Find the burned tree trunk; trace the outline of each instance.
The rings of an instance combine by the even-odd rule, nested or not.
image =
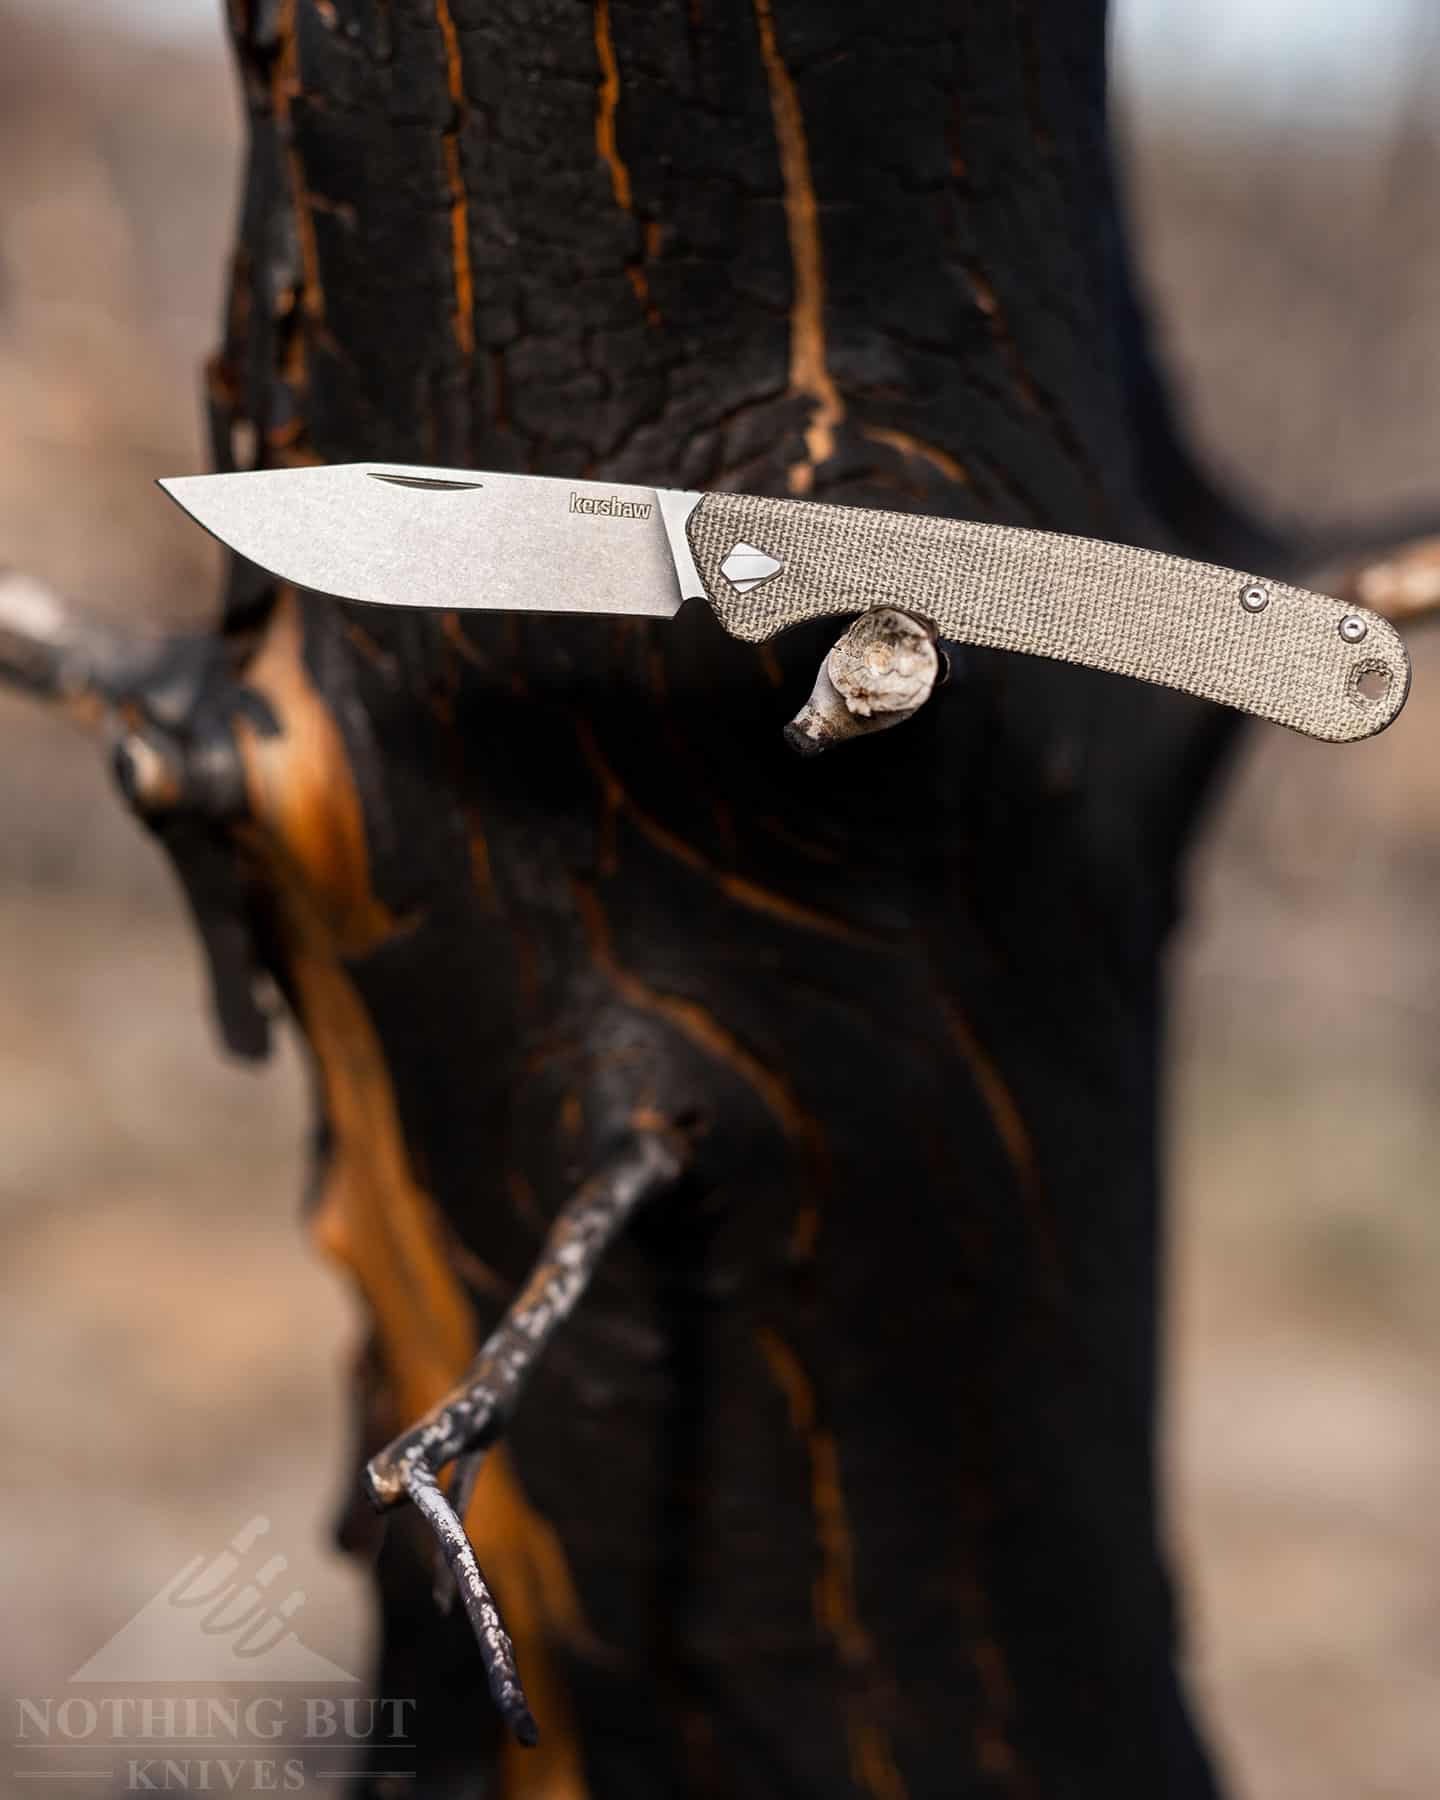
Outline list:
[[[225,616],[247,811],[223,825],[245,918],[313,1048],[321,1122],[315,1236],[355,1274],[376,1321],[357,1379],[366,1454],[448,1389],[523,1280],[554,1215],[639,1117],[692,1123],[689,1174],[618,1243],[480,1480],[467,1521],[511,1628],[542,1736],[536,1751],[499,1743],[464,1622],[435,1613],[412,1514],[382,1552],[383,1691],[417,1697],[421,1793],[620,1797],[1204,1796],[1215,1790],[1183,1700],[1155,1494],[1158,968],[1184,835],[1225,738],[1216,714],[1172,695],[1058,666],[974,653],[910,723],[814,759],[784,743],[833,630],[801,628],[761,651],[731,642],[699,606],[672,623],[375,613],[275,589],[248,568],[234,573]],[[1189,473],[1169,431],[1126,276],[1104,134],[1103,7],[1002,0],[887,10],[827,0],[510,0],[230,0],[253,134],[226,338],[209,376],[219,466],[367,457],[794,495],[951,513],[1232,554],[1243,527]],[[372,1538],[358,1502],[346,1536]]]

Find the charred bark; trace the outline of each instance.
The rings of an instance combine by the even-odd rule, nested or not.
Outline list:
[[[332,1139],[320,1225],[354,1265],[379,1312],[391,1430],[418,1409],[394,1369],[425,1360],[426,1309],[358,1228],[428,1223],[432,1269],[472,1339],[518,1284],[554,1209],[638,1105],[708,1121],[685,1206],[642,1222],[605,1271],[511,1430],[527,1501],[551,1525],[573,1592],[541,1601],[530,1639],[558,1644],[581,1747],[566,1778],[603,1792],[1207,1791],[1172,1673],[1170,1608],[1153,1515],[1155,953],[1167,915],[1193,712],[1170,698],[1071,672],[981,659],[914,723],[830,765],[792,762],[779,739],[823,644],[799,631],[767,658],[728,642],[701,613],[659,630],[588,622],[383,618],[264,594],[241,576],[230,617],[270,628],[252,677],[283,729],[251,750],[261,857],[280,835],[282,973],[317,1051]],[[1070,9],[1062,23],[1005,5],[907,19],[898,37],[858,8],[491,8],[268,6],[236,21],[256,130],[228,341],[214,372],[219,453],[252,426],[268,458],[370,455],[911,504],[1153,540],[1111,270],[1098,10]],[[373,1090],[347,1109],[333,1068],[363,1024]],[[452,1770],[478,1756],[471,1701],[429,1747]],[[345,801],[345,866],[320,854]],[[504,1779],[519,1792],[540,1773],[511,1755]],[[327,738],[322,772],[300,715]],[[431,1387],[459,1374],[432,1355]]]

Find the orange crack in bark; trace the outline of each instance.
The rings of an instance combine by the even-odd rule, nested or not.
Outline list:
[[[301,94],[296,17],[297,0],[284,0],[277,21],[278,52],[274,64],[271,85],[271,100],[285,159],[301,260],[302,283],[300,301],[303,316],[312,321],[324,320],[324,303],[313,217],[302,164],[294,139],[291,102]]]
[[[1003,1657],[997,1645],[989,1638],[976,1643],[972,1659],[988,1713],[976,1722],[975,1733],[978,1761],[987,1772],[1014,1785],[1023,1783],[1023,1792],[1031,1790],[1001,1721],[1009,1721],[1014,1712],[1014,1694]]]
[[[893,449],[903,455],[927,462],[948,479],[962,485],[970,485],[970,476],[962,463],[950,453],[900,430],[877,427],[867,427],[862,434],[868,439]]]
[[[1044,1206],[1043,1191],[1030,1132],[1011,1088],[960,1007],[949,995],[939,995],[947,1028],[968,1067],[996,1134],[1013,1169],[1025,1217],[1045,1271],[1054,1288],[1060,1287],[1063,1273],[1053,1226]]]
[[[942,1007],[948,1029],[970,1070],[995,1130],[1021,1183],[1033,1185],[1037,1180],[1034,1150],[1028,1129],[1013,1094],[994,1061],[981,1043],[969,1021],[956,1003],[947,996],[942,996]]]
[[[651,296],[648,278],[642,264],[632,261],[626,265],[626,272],[636,298],[644,313],[647,324],[656,325],[660,323],[661,315]]]
[[[698,873],[734,903],[777,918],[800,930],[819,933],[845,942],[879,950],[892,948],[881,938],[872,936],[845,920],[768,889],[738,874],[717,868],[700,850],[650,816],[633,800],[603,756],[587,721],[578,720],[576,727],[583,752],[601,786],[607,809],[606,855],[601,861],[607,872],[614,868],[615,848],[608,822],[622,812],[655,847]]]
[[[854,1580],[854,1550],[835,1437],[820,1424],[813,1385],[792,1348],[770,1327],[760,1326],[756,1334],[759,1348],[788,1406],[792,1428],[804,1441],[810,1464],[812,1504],[820,1566],[813,1591],[816,1622],[834,1644],[842,1664],[850,1671],[866,1671],[875,1661],[874,1642],[858,1616]],[[872,1718],[854,1716],[854,1702],[846,1729],[853,1780],[876,1800],[906,1800],[907,1790],[897,1766],[886,1730]]]
[[[806,1110],[785,1077],[762,1062],[698,1001],[656,990],[618,963],[602,906],[592,889],[577,880],[573,889],[596,965],[626,1001],[638,1010],[666,1021],[705,1055],[729,1069],[754,1092],[804,1158],[811,1195],[802,1205],[792,1234],[791,1253],[798,1259],[813,1255],[819,1227],[820,1209],[817,1196],[824,1194],[829,1178],[829,1158],[819,1122]]]
[[[616,133],[616,114],[620,93],[620,79],[611,30],[609,0],[595,0],[594,17],[594,35],[601,73],[596,112],[595,131],[597,151],[609,170],[615,203],[627,213],[633,211],[633,195],[629,171],[618,149]]]
[[[619,150],[616,119],[622,89],[611,24],[610,0],[594,0],[594,35],[601,76],[596,99],[595,131],[596,151],[608,169],[615,203],[625,214],[634,214],[633,186],[629,170]],[[644,263],[654,257],[659,245],[659,227],[655,221],[646,221],[643,230],[643,259],[630,259],[625,266],[626,275],[648,325],[659,325],[661,316],[653,299]]]
[[[454,335],[463,357],[468,361],[474,352],[474,292],[468,240],[468,200],[461,163],[459,136],[467,109],[458,36],[448,0],[435,0],[435,12],[444,47],[448,92],[452,107],[451,123],[441,137],[449,192],[455,305],[453,316]]]
[[[400,1426],[428,1411],[461,1377],[477,1349],[477,1330],[438,1209],[414,1178],[379,1037],[344,964],[407,928],[372,894],[362,812],[338,728],[302,666],[302,627],[293,593],[285,593],[246,679],[275,708],[283,733],[269,738],[237,722],[254,824],[249,828],[257,853],[269,861],[299,1018],[316,1060],[333,1141],[311,1230],[322,1251],[348,1268],[371,1309]],[[568,1701],[554,1658],[553,1644],[586,1638],[579,1603],[558,1537],[528,1503],[500,1449],[485,1463],[466,1522],[476,1551],[498,1594],[543,1731],[539,1748],[527,1752],[508,1742],[501,1752],[501,1800],[586,1800],[587,1790]]]
[[[825,283],[818,206],[812,178],[803,119],[794,83],[778,49],[772,0],[753,0],[781,167],[794,288],[791,313],[790,392],[809,399],[814,406],[805,435],[806,457],[791,467],[786,478],[791,492],[800,496],[812,492],[816,468],[834,453],[837,428],[845,416],[845,406],[827,366],[824,315]]]
[[[974,263],[966,263],[965,268],[977,308],[986,319],[991,339],[1011,376],[1017,393],[1027,409],[1037,413],[1044,410],[1036,386],[1027,369],[994,287],[986,275]]]
[[[431,702],[445,735],[451,771],[458,795],[466,796],[468,791],[464,776],[463,736],[457,728],[456,706],[462,683],[463,664],[484,668],[484,662],[467,638],[457,612],[447,611],[438,616],[444,647],[445,684]],[[488,839],[479,811],[469,797],[461,797],[460,806],[466,825],[472,884],[476,892],[487,905],[494,905],[495,897]]]

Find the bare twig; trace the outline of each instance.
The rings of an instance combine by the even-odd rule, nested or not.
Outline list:
[[[108,742],[113,772],[126,802],[165,848],[195,915],[209,961],[216,1014],[227,1046],[249,1059],[265,1056],[270,1042],[269,1019],[257,996],[256,977],[262,960],[253,936],[249,879],[228,828],[246,812],[245,775],[232,721],[242,715],[262,736],[277,733],[280,725],[263,699],[243,685],[236,672],[235,646],[219,633],[171,633],[113,624],[72,606],[42,582],[0,567],[0,682],[61,707]]]
[[[466,1453],[456,1459],[447,1495],[448,1503],[461,1520],[467,1517],[485,1457],[484,1448]],[[450,1564],[443,1560],[436,1568],[433,1590],[434,1602],[442,1612],[448,1613],[452,1608],[456,1592],[456,1584]]]
[[[125,635],[107,623],[73,608],[44,583],[13,569],[0,568],[0,679],[36,696],[87,711],[141,668],[160,646],[160,639]]]
[[[422,1459],[407,1461],[402,1476],[405,1493],[431,1528],[462,1600],[479,1646],[490,1692],[504,1721],[521,1744],[532,1747],[538,1740],[538,1729],[526,1699],[515,1658],[513,1644],[465,1532],[463,1518],[442,1493],[436,1475]]]
[[[583,1185],[559,1213],[523,1289],[485,1343],[466,1376],[429,1414],[373,1458],[365,1471],[368,1492],[379,1509],[410,1499],[430,1526],[474,1630],[492,1697],[519,1742],[533,1745],[537,1734],[515,1664],[513,1646],[464,1529],[464,1514],[486,1452],[499,1440],[542,1351],[582,1296],[602,1256],[639,1205],[676,1184],[688,1163],[689,1141],[682,1132],[662,1122],[638,1123],[621,1148]],[[440,1488],[439,1471],[459,1459],[450,1497]]]
[[[1399,625],[1408,625],[1440,610],[1440,537],[1430,536],[1377,551],[1345,572],[1336,590],[1340,598],[1365,606]]]
[[[785,731],[786,740],[799,754],[814,755],[836,744],[893,727],[914,715],[930,696],[946,664],[936,645],[934,628],[929,622],[890,606],[870,610],[857,619],[832,648],[821,667],[809,700]]]

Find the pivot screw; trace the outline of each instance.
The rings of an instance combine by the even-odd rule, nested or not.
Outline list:
[[[1251,613],[1259,613],[1267,607],[1271,598],[1269,590],[1261,584],[1251,584],[1244,589],[1240,598],[1240,603],[1243,609]]]
[[[1346,643],[1357,644],[1364,640],[1368,632],[1367,621],[1358,615],[1348,615],[1341,619],[1338,629],[1341,637]]]

